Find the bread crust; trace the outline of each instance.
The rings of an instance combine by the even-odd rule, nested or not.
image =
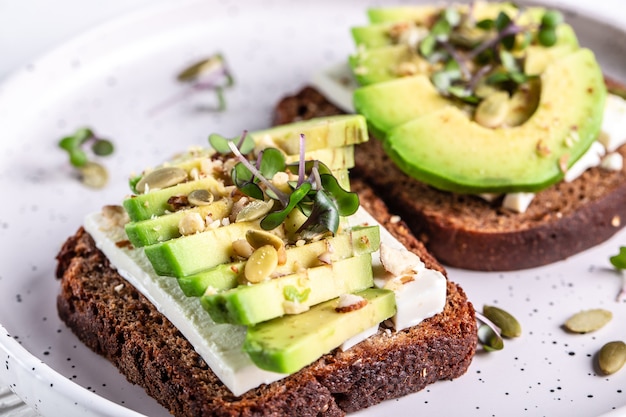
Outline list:
[[[446,305],[443,312],[410,329],[395,332],[381,328],[376,335],[345,352],[334,350],[299,372],[284,379],[252,390],[236,398],[221,382],[178,330],[132,286],[125,282],[95,245],[90,235],[81,229],[66,241],[58,255],[57,277],[61,280],[61,290],[57,300],[59,316],[87,346],[113,363],[129,381],[140,386],[173,414],[179,416],[213,415],[218,416],[338,416],[417,391],[438,380],[455,378],[466,372],[476,350],[476,324],[473,307],[460,287],[448,280]],[[365,183],[357,180],[354,187],[360,192],[363,205],[396,236],[423,259],[427,265],[446,272],[426,251],[423,245],[413,237],[404,223],[393,218],[382,203]]]
[[[391,208],[406,221],[414,234],[425,243],[428,249],[438,260],[447,265],[466,269],[492,271],[517,270],[539,266],[559,261],[605,241],[626,225],[626,165],[619,171],[607,171],[600,168],[589,169],[577,179],[569,183],[562,182],[538,193],[526,213],[516,213],[500,207],[500,200],[490,203],[478,197],[440,191],[407,176],[386,156],[379,140],[372,139],[355,148],[355,167],[351,174],[368,182]],[[279,102],[275,111],[275,123],[280,124],[316,116],[314,109],[324,109],[324,114],[341,114],[341,110],[334,106],[312,87],[306,87],[298,93]],[[626,145],[617,150],[626,158]],[[608,85],[616,86],[615,81],[606,81]]]

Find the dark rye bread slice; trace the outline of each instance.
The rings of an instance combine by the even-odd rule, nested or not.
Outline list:
[[[610,171],[593,167],[571,183],[562,182],[538,193],[526,213],[516,213],[500,207],[500,200],[489,203],[478,197],[440,191],[409,177],[397,168],[384,152],[380,142],[373,139],[355,148],[355,166],[350,177],[359,177],[368,182],[388,205],[405,220],[415,235],[426,244],[429,251],[440,261],[449,266],[475,270],[516,270],[543,265],[561,260],[603,242],[626,225],[626,163],[621,171]],[[280,101],[275,110],[275,125],[322,115],[343,113],[313,88],[306,87],[296,94]],[[626,158],[626,145],[617,150]],[[616,82],[607,80],[607,85],[615,88]]]
[[[134,288],[125,282],[95,245],[90,235],[81,229],[66,241],[58,255],[57,277],[61,279],[61,290],[57,302],[59,316],[86,345],[112,362],[129,381],[142,387],[173,414],[179,416],[337,416],[418,391],[435,381],[453,379],[466,372],[476,350],[476,324],[473,307],[460,287],[449,281],[447,285],[447,303],[443,312],[414,327],[397,333],[381,328],[377,334],[346,352],[334,351],[299,372],[279,381],[252,390],[236,398],[219,380],[180,332]],[[382,202],[366,184],[355,180],[354,188],[360,192],[362,204],[403,243],[421,257],[428,266],[445,271],[413,236],[404,223],[391,216]]]

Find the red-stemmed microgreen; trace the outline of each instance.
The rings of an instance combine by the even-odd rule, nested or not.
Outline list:
[[[326,165],[316,160],[305,160],[305,136],[300,134],[299,160],[295,163],[287,164],[283,153],[275,148],[267,148],[260,152],[255,159],[249,160],[240,147],[245,146],[245,131],[243,137],[230,140],[218,135],[211,135],[211,144],[217,152],[232,154],[238,161],[231,172],[232,181],[244,195],[261,200],[273,199],[279,202],[276,209],[265,216],[260,223],[261,227],[266,230],[274,229],[283,223],[293,210],[300,210],[307,218],[297,232],[300,237],[306,239],[324,233],[337,233],[340,216],[348,216],[355,213],[359,205],[358,195],[343,189]],[[271,180],[277,172],[286,172],[292,175],[297,175],[297,180],[287,182],[292,192],[285,192],[277,188]]]
[[[234,78],[226,63],[225,59],[221,54],[217,53],[205,59],[200,60],[185,68],[180,72],[176,76],[177,81],[186,85],[187,87],[172,97],[152,108],[149,112],[150,115],[154,115],[178,102],[182,101],[199,92],[206,91],[210,91],[215,92],[218,104],[214,110],[223,112],[226,108],[226,100],[224,94],[224,90],[234,85]]]
[[[520,10],[514,18],[502,11],[493,19],[476,20],[473,15],[474,8],[470,6],[469,13],[462,15],[454,8],[443,9],[431,27],[429,34],[418,44],[418,53],[432,63],[442,67],[431,75],[431,81],[442,94],[470,104],[477,104],[481,99],[475,95],[475,89],[482,81],[512,93],[521,85],[536,77],[525,74],[522,69],[521,58],[515,58],[512,51],[522,51],[533,42],[543,46],[552,46],[556,41],[557,26],[563,22],[563,17],[558,11],[550,10],[545,12],[539,24],[520,25],[516,22],[522,14]],[[469,27],[477,34],[472,39],[464,36],[463,31]]]
[[[107,183],[108,177],[108,172],[104,166],[93,160],[93,157],[101,157],[111,155],[114,151],[114,145],[110,140],[99,137],[95,135],[92,129],[84,127],[76,130],[73,135],[67,136],[59,140],[58,145],[60,148],[67,152],[70,164],[77,170],[80,179],[82,183],[92,188],[101,188]]]

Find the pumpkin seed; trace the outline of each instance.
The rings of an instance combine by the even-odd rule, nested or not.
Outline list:
[[[247,280],[252,283],[259,283],[269,278],[276,268],[278,264],[278,254],[275,248],[271,245],[264,245],[255,250],[247,260],[244,270],[244,275]]]
[[[214,195],[207,190],[203,189],[198,189],[190,192],[187,197],[189,203],[196,206],[200,206],[207,205],[211,204],[214,200]]]
[[[526,85],[521,86],[512,96],[509,103],[509,110],[505,120],[506,126],[511,127],[519,126],[528,120],[535,111],[538,105],[540,96],[540,86],[538,82],[531,82]]]
[[[602,347],[598,355],[598,365],[601,371],[606,375],[612,374],[620,370],[626,362],[626,343],[619,341],[614,341],[606,344]]]
[[[108,172],[105,167],[95,162],[88,161],[86,164],[79,168],[80,173],[80,177],[83,184],[91,188],[97,188],[95,189],[103,188],[107,184],[108,180]]]
[[[278,264],[283,265],[286,261],[286,251],[284,241],[279,237],[271,233],[261,230],[251,229],[246,232],[246,240],[252,247],[256,249],[261,247],[265,245],[271,245],[277,251],[278,259]]]
[[[165,188],[176,185],[187,180],[187,172],[181,168],[177,167],[163,167],[150,172],[142,177],[137,183],[135,187],[138,193],[144,193],[148,190],[159,189]]]
[[[564,327],[571,332],[578,333],[586,333],[598,330],[607,324],[612,318],[612,314],[610,311],[602,309],[591,309],[582,311],[573,315],[565,322]]]
[[[509,96],[507,92],[502,91],[498,91],[491,94],[481,101],[479,105],[477,106],[474,118],[477,123],[485,127],[494,128],[501,126],[505,120],[509,111]]]
[[[502,336],[511,338],[520,336],[522,332],[520,323],[518,322],[516,318],[506,311],[497,307],[485,305],[483,308],[483,312],[484,316],[495,324],[500,330]]]
[[[248,258],[253,254],[254,249],[247,240],[243,239],[239,239],[232,242],[233,250],[237,256],[244,258]]]
[[[258,219],[262,217],[268,213],[272,208],[274,204],[274,200],[270,200],[266,202],[262,200],[253,200],[247,204],[238,212],[235,220],[236,222],[249,221],[253,221]]]

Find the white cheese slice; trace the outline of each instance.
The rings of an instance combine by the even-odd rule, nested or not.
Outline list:
[[[618,171],[622,170],[623,166],[623,159],[622,155],[616,152],[613,152],[606,155],[602,160],[600,166],[604,169],[614,171]]]
[[[116,242],[128,239],[122,227],[111,228],[100,213],[94,213],[85,218],[84,227],[94,239],[98,247],[116,267],[120,275],[150,300],[153,305],[175,325],[194,347],[224,384],[237,396],[263,383],[270,383],[286,376],[262,370],[255,366],[247,355],[243,352],[242,347],[245,336],[245,327],[226,324],[216,324],[205,311],[197,298],[185,297],[175,278],[156,275],[143,250],[139,248],[131,249],[116,246]]]
[[[422,321],[442,311],[445,307],[447,290],[446,278],[438,271],[426,268],[424,264],[417,256],[403,248],[389,247],[385,242],[381,242],[382,263],[389,274],[378,275],[374,280],[376,287],[390,289],[395,291],[397,311],[392,319],[396,332],[417,325]],[[407,253],[415,256],[413,257],[407,256]],[[409,265],[410,258],[414,261]]]
[[[136,288],[165,316],[174,324],[194,347],[224,384],[237,396],[264,383],[268,383],[281,379],[287,375],[265,371],[256,367],[242,349],[246,327],[226,324],[216,324],[204,310],[197,298],[185,297],[175,278],[156,275],[142,248],[130,249],[124,246],[120,248],[116,243],[127,239],[123,226],[112,225],[98,212],[85,217],[84,227],[94,239],[98,247],[117,269],[121,276]],[[376,220],[361,207],[358,212],[347,220],[350,225],[377,225]],[[411,314],[412,302],[410,302],[411,293],[407,292],[398,303],[398,313],[403,317]],[[387,230],[380,227],[381,242],[398,249],[405,249]],[[372,257],[372,264],[375,277],[380,278],[385,273],[377,251]],[[376,332],[378,325],[346,342],[353,346]]]
[[[606,100],[606,107],[602,125],[602,133],[598,139],[604,146],[609,153],[614,151],[626,142],[626,101],[620,97],[612,94],[608,94]]]
[[[605,147],[598,141],[594,141],[590,147],[574,164],[565,174],[564,181],[571,182],[584,173],[587,169],[598,166],[600,165],[602,158],[606,152]]]

